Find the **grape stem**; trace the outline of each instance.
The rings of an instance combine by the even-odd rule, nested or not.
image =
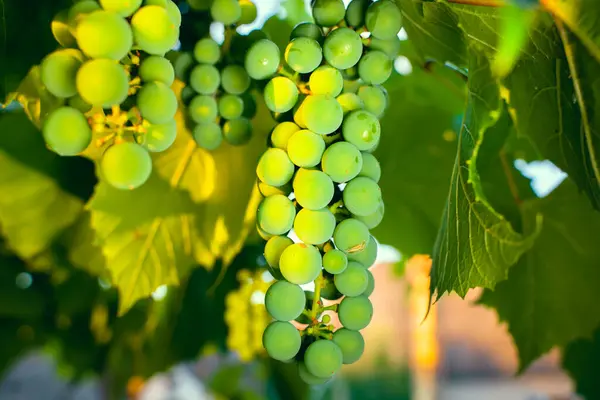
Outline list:
[[[229,53],[229,49],[230,49],[233,36],[235,32],[235,28],[227,27],[226,27],[224,36],[224,40],[222,45],[221,48],[221,52],[222,56],[223,56]]]
[[[310,317],[311,321],[315,321],[319,311],[321,307],[319,303],[320,303],[320,294],[324,279],[322,271],[319,274],[319,275],[315,281],[315,288],[313,301],[312,306],[310,313]]]
[[[328,311],[332,311],[337,312],[338,306],[338,304],[333,304],[325,307],[323,307],[319,310],[322,312]]]

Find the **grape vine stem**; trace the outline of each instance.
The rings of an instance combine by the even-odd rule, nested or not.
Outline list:
[[[310,317],[312,321],[316,320],[318,312],[319,312],[320,304],[319,305],[320,298],[320,294],[324,279],[322,271],[321,271],[319,275],[315,281],[315,285],[314,296],[311,310],[310,315]]]

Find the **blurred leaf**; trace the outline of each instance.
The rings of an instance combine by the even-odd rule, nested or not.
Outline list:
[[[262,31],[266,33],[270,40],[277,44],[281,52],[282,58],[288,43],[289,39],[294,23],[287,19],[280,19],[277,15],[273,15],[263,24]]]
[[[600,398],[600,381],[598,378],[598,371],[597,367],[600,356],[600,329],[596,329],[594,335],[590,338],[582,339],[569,343],[563,351],[562,366],[571,377],[575,383],[577,393],[590,400]]]
[[[281,0],[281,6],[286,12],[285,20],[291,25],[294,26],[300,23],[305,22],[314,22],[312,15],[308,12],[307,7],[308,3],[304,0]]]
[[[100,246],[98,246],[95,240],[95,233],[91,224],[91,213],[86,211],[82,213],[76,222],[65,234],[61,240],[68,250],[69,261],[86,271],[90,274],[96,276],[103,277],[107,274],[105,257]]]

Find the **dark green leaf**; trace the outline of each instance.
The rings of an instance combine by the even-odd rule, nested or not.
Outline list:
[[[564,350],[562,364],[563,367],[575,382],[576,392],[585,398],[591,400],[600,398],[600,381],[598,378],[598,371],[597,367],[600,356],[600,329],[597,329],[591,339],[582,339],[569,343]]]

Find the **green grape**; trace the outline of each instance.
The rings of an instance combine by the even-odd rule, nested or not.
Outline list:
[[[346,296],[357,296],[362,294],[367,287],[368,281],[368,276],[365,268],[358,263],[350,260],[346,269],[341,273],[334,276],[334,282],[336,287],[339,292]]]
[[[330,27],[335,25],[343,19],[346,11],[342,0],[313,0],[311,5],[313,17],[318,25],[325,27]]]
[[[276,194],[281,194],[287,197],[293,191],[292,186],[290,182],[280,187],[275,187],[267,184],[257,179],[257,185],[259,190],[263,197],[267,197]]]
[[[297,101],[299,92],[295,83],[287,77],[277,76],[270,80],[265,87],[264,92],[264,98],[267,108],[274,112],[283,113],[292,109]]]
[[[151,82],[143,85],[137,94],[137,104],[143,118],[154,124],[165,124],[174,118],[177,111],[177,99],[170,87],[160,82]]]
[[[382,200],[381,190],[375,181],[366,177],[357,177],[348,182],[343,192],[343,197],[344,205],[352,214],[362,216],[367,216],[377,211],[377,209]]]
[[[370,229],[374,229],[380,224],[383,219],[385,209],[383,201],[381,201],[376,211],[373,213],[366,216],[360,216],[354,215],[353,217],[363,222]]]
[[[74,108],[82,112],[82,113],[86,113],[91,110],[92,106],[83,100],[80,95],[76,94],[76,95],[69,98],[67,102],[69,106]]]
[[[79,23],[86,15],[90,13],[102,9],[96,0],[85,0],[74,4],[69,10],[67,20],[70,27],[72,31],[75,31]]]
[[[77,72],[82,64],[83,58],[83,54],[77,50],[71,49],[62,49],[51,53],[44,58],[40,67],[40,74],[41,80],[48,91],[56,97],[65,98],[73,96],[77,94],[76,78]]]
[[[131,27],[133,31],[134,41],[140,49],[150,54],[162,56],[175,46],[179,38],[179,28],[175,25],[166,9],[162,7],[154,5],[148,5],[140,8],[133,16],[131,20]]]
[[[289,139],[287,145],[287,150],[290,160],[296,165],[300,167],[313,167],[320,163],[322,155],[325,150],[325,143],[322,137],[308,130],[301,130],[294,133]]]
[[[252,1],[248,0],[238,0],[241,8],[241,16],[238,22],[241,25],[250,24],[256,20],[257,16],[257,10],[256,6]]]
[[[321,47],[317,41],[306,37],[300,37],[292,40],[286,47],[284,55],[285,60],[290,67],[295,71],[301,73],[309,73],[316,69],[320,64],[322,60],[322,52]]]
[[[300,127],[304,129],[307,127],[305,121],[304,115],[304,111],[305,107],[304,106],[307,95],[301,93],[298,97],[297,102],[292,111],[293,113],[293,119],[296,124]]]
[[[359,150],[352,144],[342,141],[333,144],[327,148],[323,154],[321,165],[324,172],[335,182],[340,183],[349,181],[358,175],[363,165],[362,156]]]
[[[360,332],[351,330],[346,328],[340,328],[333,335],[333,342],[337,344],[341,350],[343,357],[343,364],[352,364],[360,359],[364,351],[365,345],[364,339]]]
[[[223,140],[223,136],[221,128],[217,123],[213,122],[207,122],[196,125],[193,131],[193,136],[197,144],[202,148],[211,151],[217,149],[221,144]]]
[[[137,144],[129,142],[123,142],[115,145],[108,148],[102,157],[101,163],[102,177],[112,186],[119,189],[128,189],[132,190],[139,187],[145,183],[150,176],[152,169],[152,160],[147,150]]]
[[[212,0],[187,0],[187,2],[192,10],[200,11],[204,10],[208,10],[211,6]]]
[[[370,5],[365,16],[366,27],[373,37],[381,39],[390,39],[398,35],[402,25],[402,15],[397,5],[391,0],[380,0]]]
[[[369,153],[362,153],[363,163],[362,167],[358,175],[358,176],[370,178],[375,182],[379,182],[381,175],[381,167],[376,157]]]
[[[311,74],[309,78],[309,85],[312,94],[323,95],[327,95],[335,97],[341,93],[344,84],[342,75],[337,69],[330,66],[325,65],[319,67],[314,71]]]
[[[378,118],[382,117],[387,107],[387,98],[382,88],[378,86],[361,86],[358,91],[358,96],[362,101],[366,110],[370,112]]]
[[[265,306],[270,315],[275,319],[281,321],[291,321],[298,317],[304,310],[306,297],[303,290],[300,286],[281,280],[270,286],[265,295]]]
[[[251,138],[252,126],[249,120],[245,118],[241,117],[240,118],[229,120],[223,125],[223,134],[226,141],[230,144],[236,146],[245,144],[249,142]]]
[[[358,253],[363,251],[367,248],[370,238],[369,231],[365,224],[356,219],[350,218],[342,221],[336,226],[333,237],[336,245],[339,249],[349,255],[349,259],[351,259],[350,254]]]
[[[328,340],[317,340],[309,345],[304,355],[304,362],[308,371],[313,375],[320,378],[329,378],[339,371],[342,365],[343,356],[340,347],[335,342]]]
[[[190,73],[191,68],[195,65],[195,61],[193,55],[187,52],[174,52],[169,54],[175,72],[175,76],[179,79],[183,81],[188,81]],[[189,88],[189,86],[183,89]]]
[[[387,57],[393,60],[400,54],[401,42],[397,35],[396,35],[389,39],[381,39],[374,37],[370,37],[369,49],[381,51],[387,55]]]
[[[150,56],[142,61],[139,70],[139,75],[143,82],[158,81],[170,86],[174,82],[175,76],[175,72],[173,66],[166,58],[159,56]]]
[[[268,325],[263,334],[263,345],[269,356],[275,360],[286,361],[296,356],[301,346],[301,337],[299,332],[290,322],[274,321]]]
[[[339,95],[336,99],[341,106],[343,111],[344,115],[352,111],[364,108],[364,104],[362,99],[358,95],[354,93],[344,93]]]
[[[342,131],[344,139],[352,144],[362,151],[368,151],[376,147],[379,142],[381,133],[381,129],[379,121],[375,115],[365,110],[356,110],[347,115],[343,122]]]
[[[74,108],[65,106],[56,109],[47,116],[44,122],[42,132],[47,145],[52,150],[58,154],[64,156],[73,156],[78,154],[85,150],[91,142],[92,137],[92,133],[86,118],[81,112]]]
[[[196,95],[191,101],[188,106],[188,111],[190,116],[194,122],[199,123],[203,123],[214,122],[218,115],[218,107],[217,102],[212,96],[200,95]]]
[[[241,95],[244,105],[244,110],[242,115],[246,118],[251,119],[253,119],[256,115],[257,110],[257,106],[256,101],[253,94],[251,92],[247,92]]]
[[[227,93],[239,95],[247,91],[250,85],[250,78],[243,67],[238,65],[228,65],[221,71],[221,84],[224,89]]]
[[[191,72],[189,83],[196,92],[206,95],[211,95],[216,92],[220,84],[220,75],[218,70],[214,65],[201,64],[194,67]]]
[[[252,45],[246,54],[245,63],[245,68],[248,74],[252,79],[261,80],[266,79],[274,75],[279,67],[280,59],[280,52],[278,46],[268,39],[261,39]]]
[[[212,7],[211,5],[210,12],[213,20],[217,22],[223,23],[225,25],[231,25],[237,23],[240,19],[242,15],[242,10],[238,0],[213,0]]]
[[[375,239],[372,235],[369,235],[368,243],[364,251],[355,253],[348,254],[348,259],[351,261],[355,261],[361,264],[366,268],[370,268],[375,262],[377,257],[378,249],[377,241]]]
[[[320,44],[322,44],[324,38],[323,33],[320,27],[314,23],[308,22],[300,23],[294,27],[290,35],[290,41],[300,37],[304,37],[312,39],[316,41]]]
[[[224,118],[229,120],[233,120],[238,118],[242,116],[244,104],[243,100],[238,96],[230,94],[225,94],[220,97],[218,102],[219,114]]]
[[[293,122],[286,121],[280,123],[275,127],[271,133],[270,139],[272,146],[287,151],[287,147],[289,139],[294,133],[301,129]]]
[[[211,38],[203,38],[196,42],[193,52],[194,57],[197,62],[203,64],[208,64],[212,65],[216,64],[219,60],[221,56],[221,50],[219,44]]]
[[[269,266],[276,270],[280,274],[279,270],[280,266],[280,260],[282,252],[288,247],[293,244],[293,240],[286,236],[274,236],[269,239],[265,245],[264,254],[266,260]]]
[[[318,210],[327,206],[333,198],[334,190],[334,186],[332,181],[326,174],[321,171],[317,170],[300,169],[297,173],[293,181],[293,187],[295,196],[298,203],[304,208],[311,210]]]
[[[91,105],[106,108],[123,103],[128,95],[129,84],[128,77],[123,67],[115,61],[107,59],[94,59],[86,62],[79,68],[76,77],[76,82],[77,90],[82,99]]]
[[[303,361],[298,364],[298,373],[301,380],[307,384],[312,386],[324,384],[328,382],[331,378],[321,378],[317,377],[309,372],[308,371]]]
[[[345,253],[337,249],[333,249],[326,252],[323,257],[323,268],[328,272],[335,275],[344,272],[348,265],[348,261],[347,257]]]
[[[77,40],[78,47],[88,56],[92,58],[107,58],[115,60],[119,60],[125,57],[130,50],[133,44],[133,36],[132,31],[127,21],[121,16],[115,13],[106,11],[94,11],[83,18],[77,26],[75,36]]]
[[[289,232],[292,228],[296,212],[294,205],[290,199],[282,195],[273,195],[263,199],[258,208],[257,215],[257,220],[260,227],[266,232],[273,235],[281,235]]]
[[[308,129],[316,133],[324,135],[332,133],[341,126],[343,119],[343,111],[340,104],[336,100],[334,97],[323,95],[309,95],[305,100],[303,104],[303,109],[304,119]]]
[[[321,297],[328,300],[337,300],[344,296],[338,291],[334,283],[333,275],[328,277],[326,277],[325,281],[321,290]]]
[[[371,321],[373,314],[373,307],[367,296],[362,295],[355,297],[345,297],[339,305],[338,314],[340,321],[344,327],[350,330],[357,331],[364,329]]]
[[[281,255],[280,262],[280,269],[282,274],[287,281],[299,285],[303,285],[313,281],[318,277],[322,267],[321,255],[316,247],[302,243],[295,243],[284,250]]]
[[[269,240],[273,237],[276,236],[267,233],[259,227],[257,223],[256,227],[259,234],[263,240]]]
[[[362,57],[359,63],[358,68],[359,77],[367,84],[378,85],[384,83],[391,75],[393,67],[391,59],[384,53],[380,51],[374,50],[369,52]]]
[[[290,160],[286,152],[277,148],[270,148],[265,151],[259,160],[257,167],[257,177],[263,182],[276,187],[282,186],[290,181],[294,173],[294,165]]]
[[[147,128],[145,136],[144,147],[151,152],[162,152],[168,149],[175,141],[177,133],[177,127],[176,122],[174,119],[164,124],[158,124],[154,125],[150,124]]]
[[[352,0],[348,5],[346,12],[345,19],[349,27],[359,28],[365,25],[365,16],[367,9],[372,2],[371,0]]]
[[[336,221],[334,215],[326,208],[318,210],[301,209],[298,213],[294,221],[294,230],[299,239],[308,244],[320,244],[325,242],[331,238],[336,225]]]
[[[68,10],[62,10],[55,15],[52,21],[51,26],[52,33],[55,39],[61,46],[66,47],[76,47],[76,39],[72,34],[69,27],[68,22]]]
[[[326,60],[330,65],[338,69],[343,70],[353,67],[358,63],[362,55],[363,47],[362,40],[359,34],[350,28],[342,27],[333,31],[326,37],[323,48],[323,53]]]
[[[374,292],[375,286],[375,280],[373,275],[370,270],[367,269],[366,271],[368,276],[368,282],[367,287],[364,292],[363,295],[367,296],[368,297]]]
[[[169,0],[145,0],[145,5],[156,5],[161,7],[165,9],[169,15],[172,22],[178,27],[181,25],[181,13],[177,5],[173,1]]]

